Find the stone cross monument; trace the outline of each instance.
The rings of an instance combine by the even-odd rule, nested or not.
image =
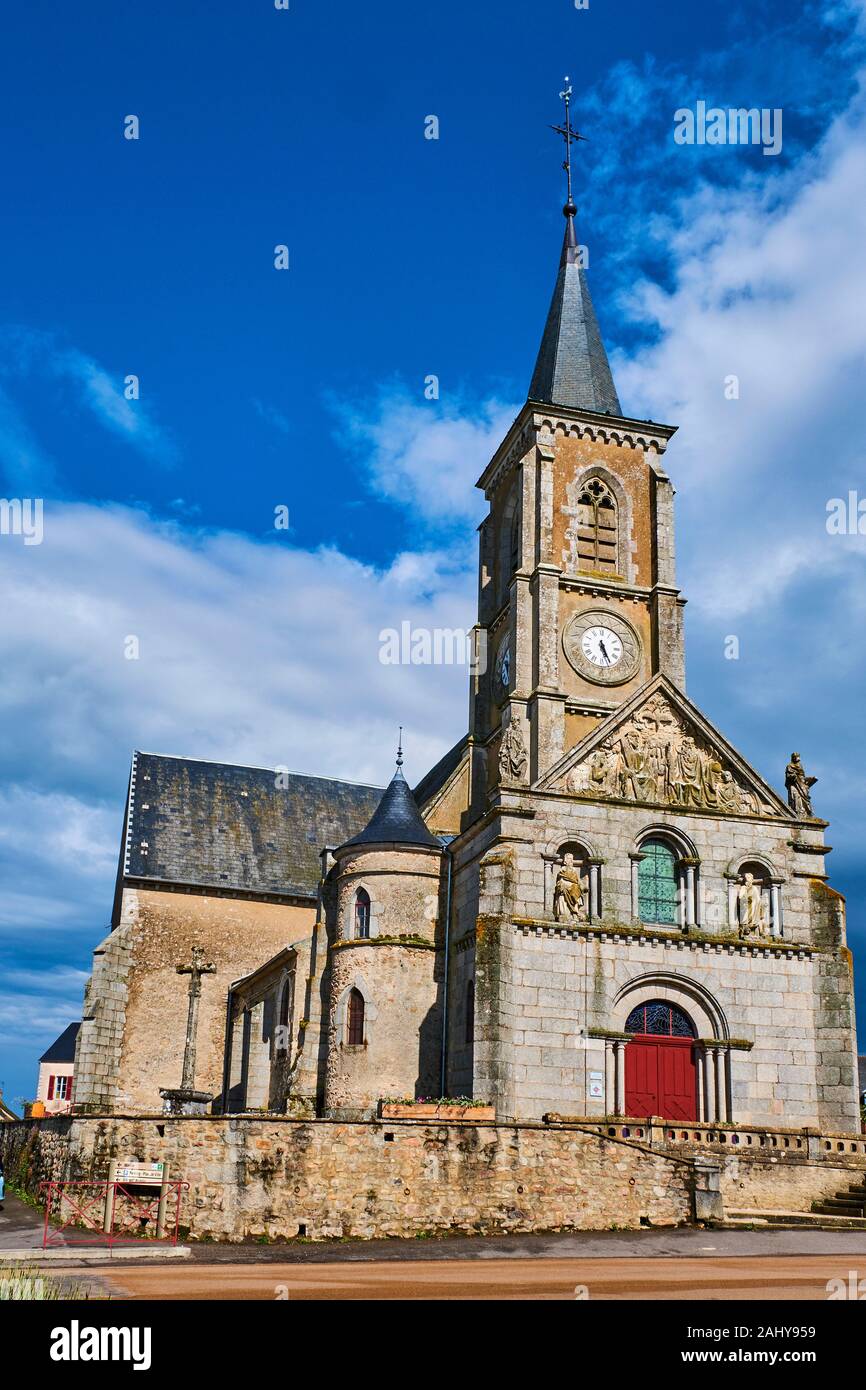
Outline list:
[[[193,946],[191,963],[176,965],[177,974],[190,976],[188,992],[188,1013],[181,1084],[179,1089],[161,1089],[160,1094],[163,1099],[165,1112],[169,1114],[196,1114],[204,1112],[212,1097],[210,1093],[196,1091],[194,1085],[199,1002],[202,988],[202,976],[216,972],[216,965],[205,961],[205,954],[201,947]]]

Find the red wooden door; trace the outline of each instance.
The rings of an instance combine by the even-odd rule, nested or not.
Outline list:
[[[635,1035],[625,1049],[626,1114],[633,1117],[657,1115],[670,1120],[694,1121],[697,1117],[697,1095],[696,1066],[693,1041],[687,1038],[650,1035]]]

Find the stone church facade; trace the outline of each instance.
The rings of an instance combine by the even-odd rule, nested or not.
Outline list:
[[[79,1114],[278,1113],[352,1120],[371,1116],[382,1098],[469,1095],[494,1103],[498,1120],[618,1116],[848,1132],[859,1130],[852,960],[846,943],[844,899],[827,882],[825,824],[812,810],[811,779],[793,754],[780,796],[686,696],[682,598],[675,579],[674,488],[663,463],[673,428],[623,415],[593,309],[569,203],[556,286],[527,402],[479,481],[490,508],[480,530],[477,648],[488,655],[471,677],[469,732],[411,792],[399,766],[388,788],[142,753],[134,755],[111,932],[97,947],[78,1040],[73,1101]]]

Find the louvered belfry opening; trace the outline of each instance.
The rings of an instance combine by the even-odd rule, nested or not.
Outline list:
[[[578,500],[578,558],[582,567],[615,573],[618,567],[618,518],[616,501],[607,486],[599,479],[592,479],[581,493]]]

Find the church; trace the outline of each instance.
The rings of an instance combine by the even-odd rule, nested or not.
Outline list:
[[[687,697],[682,596],[676,577],[674,489],[664,458],[675,427],[628,417],[620,403],[590,293],[578,239],[569,170],[564,236],[552,299],[525,403],[477,483],[488,503],[479,543],[477,649],[489,655],[471,674],[468,730],[411,789],[399,758],[386,787],[136,751],[132,761],[111,930],[96,947],[76,1048],[73,1103],[77,1115],[265,1114],[353,1121],[375,1116],[381,1101],[464,1096],[494,1106],[498,1122],[540,1121],[544,1116],[633,1117],[855,1133],[859,1130],[853,979],[843,900],[827,881],[825,823],[813,810],[813,782],[796,752],[786,768],[755,770]]]

